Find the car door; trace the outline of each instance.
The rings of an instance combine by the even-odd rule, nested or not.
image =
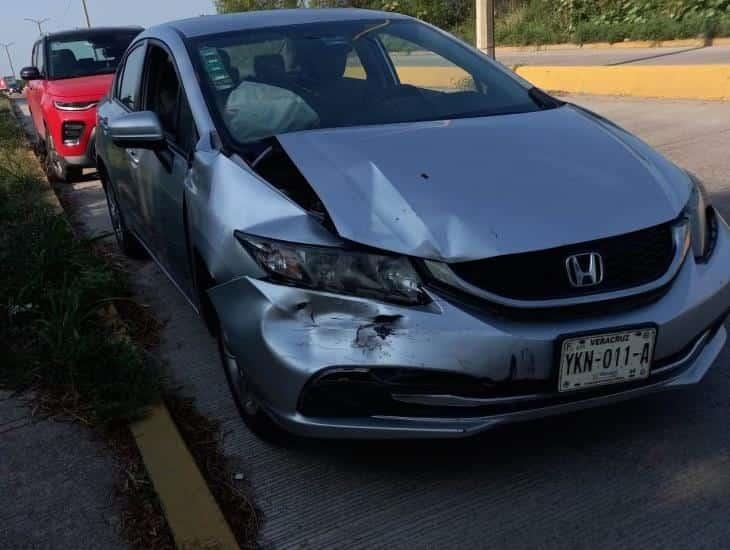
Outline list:
[[[43,47],[44,41],[40,40],[34,44],[31,61],[31,65],[37,68],[41,74],[41,79],[28,81],[26,97],[29,109],[33,123],[39,137],[45,138],[45,131],[40,101],[46,77],[44,63]]]
[[[193,149],[197,139],[197,133],[185,92],[172,57],[167,49],[160,43],[150,42],[147,55],[144,90],[144,108],[158,115],[166,140],[166,148],[158,151],[145,150],[139,152],[139,185],[143,207],[151,215],[151,244],[155,251],[159,262],[186,295],[192,296],[192,280],[183,211],[184,194],[186,179],[191,176],[190,171]]]
[[[99,107],[98,119],[101,135],[99,142],[101,149],[100,153],[117,196],[118,203],[127,225],[148,246],[150,237],[149,226],[151,222],[149,213],[144,211],[144,206],[141,197],[138,174],[139,168],[139,150],[122,148],[115,145],[108,136],[108,125],[110,121],[127,113],[141,110],[141,96],[146,47],[146,42],[144,41],[132,46],[120,65],[111,94],[111,99]]]

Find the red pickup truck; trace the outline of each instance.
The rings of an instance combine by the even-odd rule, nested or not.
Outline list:
[[[69,182],[80,177],[83,168],[95,166],[94,136],[96,120],[96,107],[99,101],[109,90],[117,65],[133,38],[142,31],[142,27],[125,27],[121,28],[101,28],[67,31],[44,35],[33,46],[31,66],[22,69],[21,76],[27,83],[27,101],[38,138],[37,142],[38,152],[43,160],[47,175],[51,180]]]

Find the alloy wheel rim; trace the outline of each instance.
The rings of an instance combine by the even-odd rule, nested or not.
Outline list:
[[[62,176],[63,170],[58,154],[54,151],[53,158],[53,168],[56,174],[59,178]]]
[[[54,173],[60,178],[63,174],[63,169],[60,158],[55,149],[55,146],[53,142],[52,137],[49,136],[49,146],[48,159],[51,168]]]

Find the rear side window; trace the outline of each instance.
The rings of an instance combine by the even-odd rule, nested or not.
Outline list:
[[[126,59],[124,66],[121,73],[121,79],[119,84],[117,97],[119,101],[129,109],[134,111],[139,109],[140,87],[144,62],[144,56],[145,50],[144,46],[139,46],[130,52]]]
[[[44,41],[39,41],[37,47],[35,65],[37,67],[41,74],[46,75],[45,59],[44,52],[45,45]]]
[[[354,48],[348,53],[344,77],[364,80],[368,78],[367,73],[358,54]]]

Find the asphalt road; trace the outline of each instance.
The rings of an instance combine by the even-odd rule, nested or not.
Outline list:
[[[506,428],[463,441],[400,443],[321,442],[283,450],[256,441],[238,418],[216,356],[215,344],[185,302],[150,262],[128,263],[137,292],[166,323],[160,353],[167,362],[170,382],[196,398],[200,411],[220,421],[225,433],[224,449],[247,479],[265,521],[261,534],[262,545],[280,548],[617,548],[730,548],[730,349],[726,348],[702,384],[689,390],[655,396],[615,406]],[[725,216],[730,218],[730,103],[575,97],[570,99],[616,120],[704,179]],[[87,181],[66,187],[64,192],[76,207],[78,221],[89,234],[110,230],[100,184],[90,175]]]
[[[566,66],[577,65],[682,65],[715,64],[730,64],[730,46],[712,46],[714,47],[652,48],[615,48],[599,49],[583,48],[537,51],[527,51],[521,52],[507,51],[497,48],[496,59],[507,66],[524,65]],[[447,64],[444,60],[433,55],[413,53],[415,54],[397,56],[397,63],[407,66],[435,66]]]

